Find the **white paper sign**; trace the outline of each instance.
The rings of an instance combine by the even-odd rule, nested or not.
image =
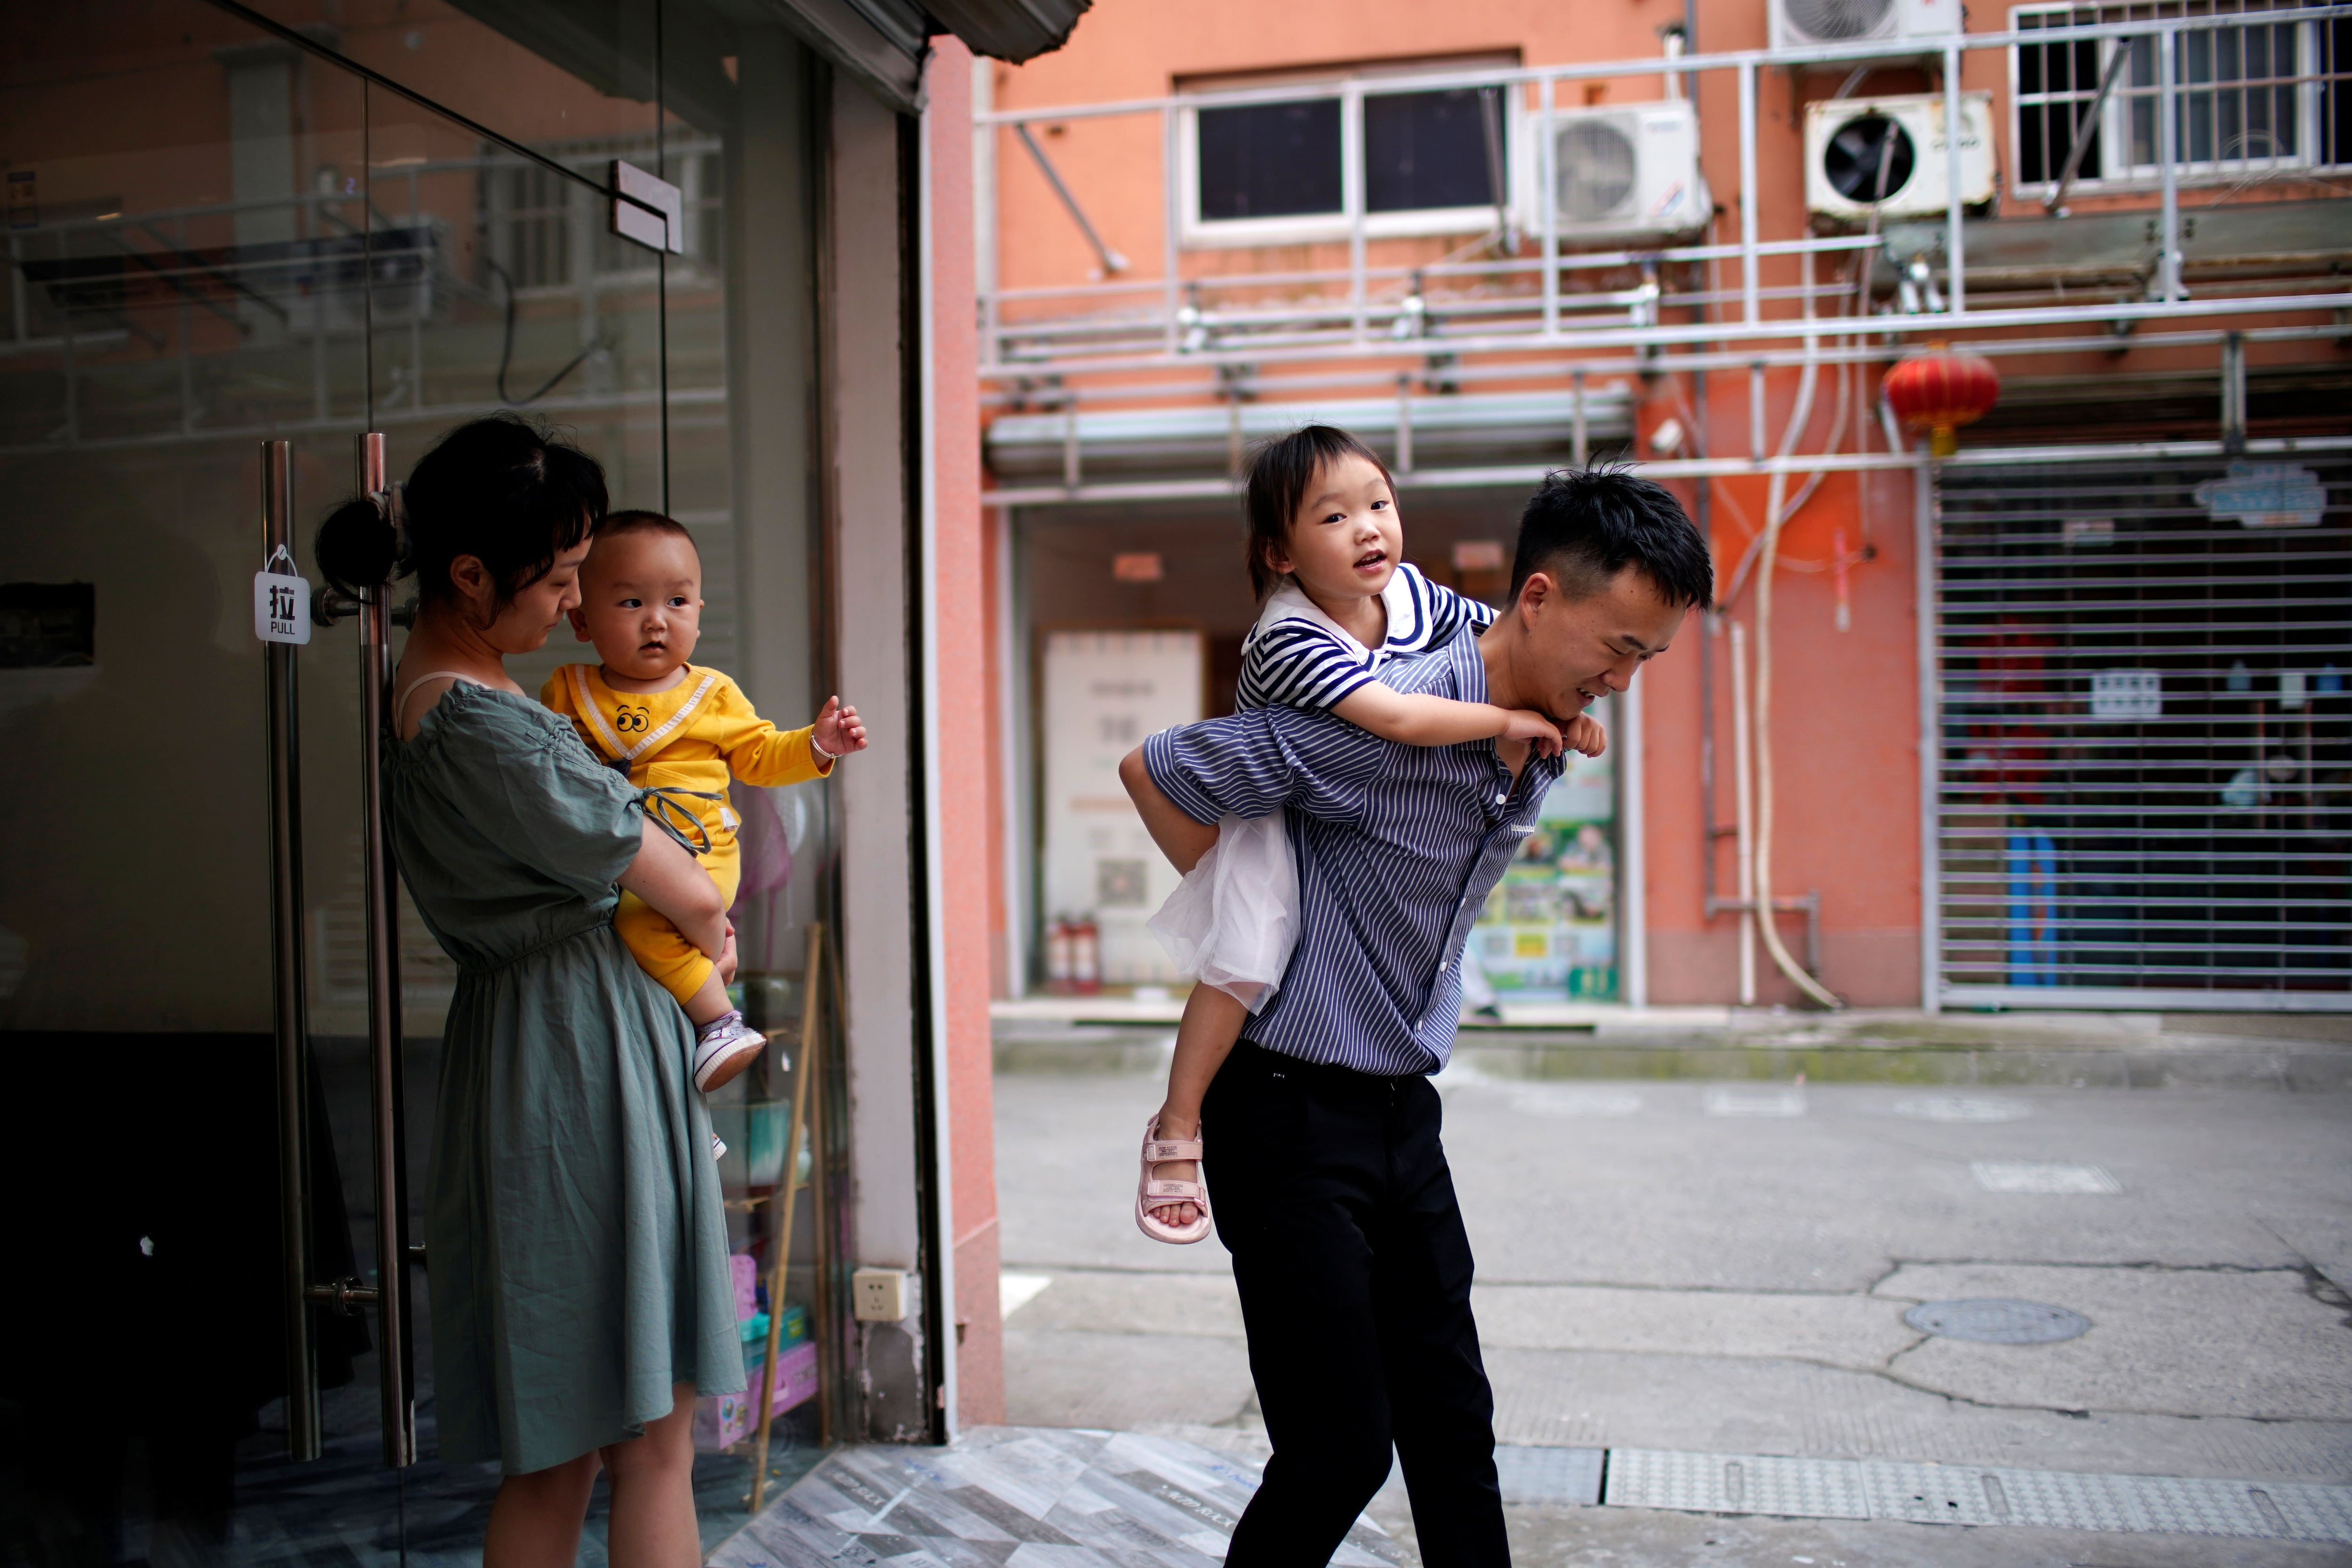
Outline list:
[[[2118,669],[2095,672],[2092,679],[2092,716],[2101,720],[2124,721],[2162,717],[2160,671],[2141,669]]]
[[[2289,463],[2260,464],[2233,462],[2225,478],[2203,481],[2193,489],[2194,498],[2217,520],[2234,520],[2246,529],[2288,529],[2317,526],[2326,510],[2327,491],[2315,472]]]
[[[1091,915],[1098,926],[1100,979],[1115,984],[1164,983],[1181,978],[1145,923],[1179,883],[1179,876],[1159,852],[1118,777],[1120,759],[1147,736],[1168,726],[1194,721],[1203,715],[1204,648],[1202,633],[1187,630],[1049,632],[1043,656],[1043,783],[1045,804],[1044,872],[1046,919]]]
[[[310,586],[303,577],[266,571],[257,573],[254,581],[253,623],[256,637],[262,641],[305,645],[310,640]]]

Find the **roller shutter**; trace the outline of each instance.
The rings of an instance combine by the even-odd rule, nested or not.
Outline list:
[[[2352,898],[2347,881],[2352,830],[2352,732],[2344,682],[2352,672],[2352,461],[2308,458],[2261,464],[2156,460],[1947,469],[1937,483],[1940,744],[1935,784],[1940,995],[1948,1005],[2323,1010],[2352,1008]]]

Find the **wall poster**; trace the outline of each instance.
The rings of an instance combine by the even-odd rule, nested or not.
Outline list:
[[[1153,731],[1203,718],[1205,644],[1198,630],[1048,632],[1044,638],[1040,690],[1044,859],[1041,917],[1049,931],[1057,921],[1090,921],[1098,929],[1099,982],[1108,984],[1162,984],[1180,978],[1145,923],[1179,883],[1179,877],[1153,843],[1118,777],[1122,756]]]
[[[1570,765],[1550,790],[1518,857],[1490,894],[1465,952],[1465,1001],[1474,1008],[1482,1002],[1473,960],[1498,1003],[1612,1002],[1618,999],[1618,892],[1616,868],[1616,725],[1612,700],[1604,699],[1589,710],[1611,733],[1612,750],[1597,760],[1570,753]]]

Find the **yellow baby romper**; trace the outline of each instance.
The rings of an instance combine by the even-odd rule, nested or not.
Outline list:
[[[760,716],[734,681],[720,671],[688,665],[680,680],[665,692],[617,692],[604,682],[599,665],[572,664],[558,668],[541,689],[541,702],[571,721],[593,752],[626,773],[634,787],[699,792],[720,797],[656,796],[665,805],[690,810],[708,837],[710,850],[699,859],[731,906],[740,879],[739,820],[724,799],[730,776],[759,787],[793,784],[827,775],[833,763],[820,761],[812,747],[813,726],[782,732]],[[713,965],[670,921],[630,892],[621,893],[613,926],[643,968],[683,1005],[703,984]],[[672,809],[670,818],[698,841],[699,837]]]

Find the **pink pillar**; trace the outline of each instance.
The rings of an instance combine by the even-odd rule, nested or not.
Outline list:
[[[971,54],[960,39],[942,36],[926,72],[929,199],[924,219],[931,280],[932,446],[936,502],[934,574],[940,837],[941,840],[949,1119],[946,1133],[952,1185],[956,1355],[960,1424],[1002,1423],[1005,1408],[998,1288],[999,1239],[994,1177],[990,1015],[992,844],[999,821],[992,741],[984,537],[981,502],[981,424],[977,391]]]

